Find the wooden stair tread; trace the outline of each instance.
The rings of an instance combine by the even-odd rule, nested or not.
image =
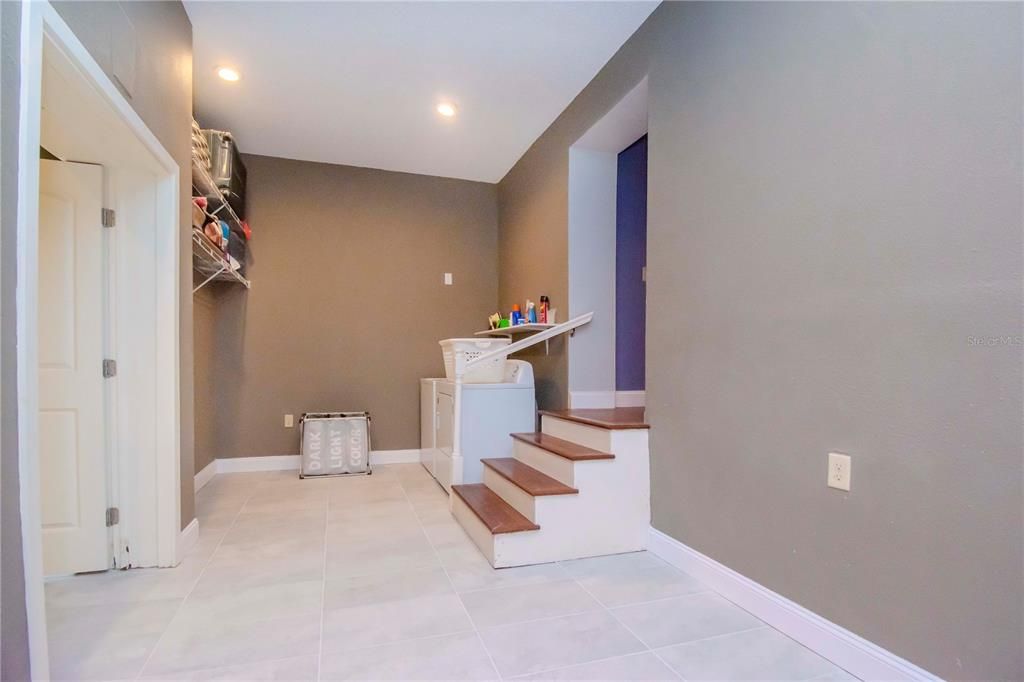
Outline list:
[[[492,458],[481,460],[484,465],[491,469],[533,497],[569,494],[578,494],[578,490],[563,483],[541,472],[514,458]]]
[[[650,427],[645,418],[645,407],[620,407],[619,408],[589,409],[541,410],[540,414],[576,422],[590,426],[613,430],[636,429],[649,429]]]
[[[512,433],[513,438],[538,447],[554,454],[573,461],[579,461],[609,459],[614,459],[614,455],[577,444],[573,442],[542,433]]]
[[[493,534],[499,534],[532,530],[538,530],[540,527],[529,520],[483,484],[459,484],[451,487],[452,492],[458,495],[489,530]]]

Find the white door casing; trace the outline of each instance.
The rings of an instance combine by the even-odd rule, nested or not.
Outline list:
[[[152,448],[126,448],[138,467],[120,467],[117,482],[122,510],[132,501],[133,511],[122,514],[120,528],[132,523],[131,564],[139,566],[174,566],[181,560],[181,532],[180,345],[180,314],[188,291],[187,238],[179,229],[182,208],[187,210],[187,167],[178,164],[48,0],[21,3],[20,91],[18,95],[18,209],[15,249],[17,262],[15,304],[18,415],[17,422],[22,551],[25,574],[25,608],[33,679],[50,679],[44,584],[39,422],[38,247],[39,243],[40,157],[44,70],[57,65],[65,84],[79,91],[62,124],[82,134],[73,137],[78,150],[65,150],[61,157],[93,160],[121,176],[138,177],[137,170],[152,174],[150,212],[135,219],[119,221],[125,229],[106,230],[106,242],[117,245],[117,262],[109,264],[123,283],[145,282],[154,293],[146,302],[154,320],[117,316],[121,323],[110,330],[108,351],[118,350],[119,384],[123,386],[127,367],[149,368],[149,372],[138,371],[142,400],[126,400],[122,390],[108,414],[119,414],[118,424],[131,423],[141,412],[152,416]],[[145,201],[131,193],[112,193],[118,212]],[[125,311],[124,293],[135,288],[123,285],[108,290],[112,308]],[[127,242],[122,236],[130,231],[151,234],[149,250]],[[131,277],[122,272],[124,263],[139,263]],[[139,342],[134,332],[146,326],[148,339]],[[112,441],[120,442],[122,432],[111,425]]]
[[[105,446],[106,420],[102,365],[105,321],[103,228],[101,220],[103,172],[101,166],[45,160],[40,162],[39,260],[39,430],[44,574],[61,575],[109,568],[111,559],[106,522],[107,491]]]

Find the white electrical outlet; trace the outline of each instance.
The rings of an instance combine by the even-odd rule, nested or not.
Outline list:
[[[292,414],[284,414],[284,426],[287,428],[292,428],[294,425],[294,418]]]
[[[851,481],[851,456],[840,453],[829,453],[828,458],[828,465],[827,486],[846,491],[850,491]]]
[[[444,284],[447,285],[452,285],[453,283],[453,277],[452,273],[444,273]]]

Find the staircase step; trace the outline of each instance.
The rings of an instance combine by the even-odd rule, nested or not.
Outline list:
[[[619,408],[591,409],[541,410],[540,414],[609,430],[638,429],[649,429],[650,427],[645,418],[645,407],[620,407]]]
[[[515,433],[510,435],[515,439],[543,449],[551,453],[572,461],[580,461],[610,459],[614,459],[614,455],[587,447],[543,433]]]
[[[466,504],[493,535],[532,530],[539,530],[540,526],[536,525],[516,510],[483,484],[471,484],[453,485],[451,489]]]
[[[491,469],[528,494],[534,497],[570,494],[578,494],[578,490],[563,483],[514,458],[493,458],[481,460],[484,465]]]

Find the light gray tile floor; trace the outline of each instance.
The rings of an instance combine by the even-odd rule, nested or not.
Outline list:
[[[46,587],[52,678],[56,680],[101,679],[266,680],[417,679],[698,680],[762,680],[853,679],[849,675],[711,591],[696,580],[646,552],[494,571],[447,511],[447,497],[418,464],[378,467],[370,477],[299,480],[292,471],[219,475],[196,495],[201,538],[180,567],[123,571],[51,581]]]

